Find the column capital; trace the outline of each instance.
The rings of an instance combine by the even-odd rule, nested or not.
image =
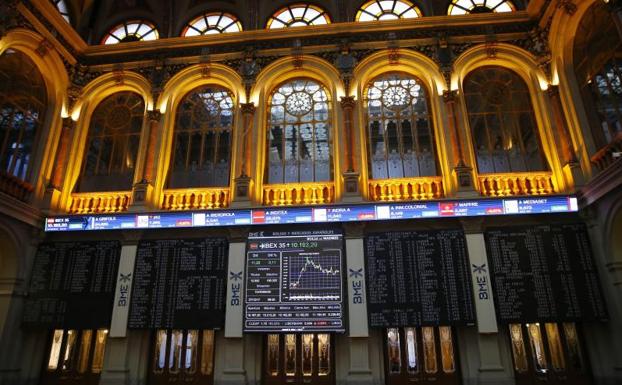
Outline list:
[[[256,107],[253,102],[248,102],[250,103],[242,103],[240,106],[242,113],[246,115],[247,114],[254,115],[256,111]]]
[[[456,101],[458,94],[458,90],[445,90],[442,95],[443,99],[444,102],[448,104],[450,103],[454,103]]]
[[[550,98],[551,97],[559,96],[559,86],[557,85],[549,85],[549,86],[546,91]]]
[[[63,117],[62,120],[62,126],[63,130],[72,130],[75,128],[76,124],[76,122],[70,117]]]
[[[147,116],[150,122],[159,122],[161,119],[162,113],[158,110],[151,110],[147,111]]]
[[[352,109],[355,107],[356,101],[355,97],[353,96],[342,96],[340,99],[340,104],[343,109]]]

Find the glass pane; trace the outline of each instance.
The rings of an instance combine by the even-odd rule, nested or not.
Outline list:
[[[436,347],[434,335],[434,327],[422,327],[422,333],[424,360],[424,369],[426,373],[435,373],[438,371],[437,364],[436,351]]]
[[[171,334],[171,341],[169,351],[169,361],[168,365],[170,373],[177,373],[182,365],[182,354],[183,338],[183,334],[182,330],[173,330]]]
[[[439,329],[441,349],[442,366],[444,373],[451,373],[455,372],[455,362],[454,355],[453,342],[451,330],[451,327],[445,326],[441,326]]]
[[[542,341],[541,331],[539,323],[526,324],[529,335],[530,344],[532,352],[532,357],[534,364],[535,370],[540,373],[545,373],[548,371],[547,366],[547,362],[545,354],[543,340]]]
[[[211,375],[213,372],[214,348],[214,330],[203,330],[203,338],[201,360],[201,374],[207,375]]]
[[[166,350],[167,334],[166,330],[158,330],[156,335],[156,339],[154,353],[154,362],[153,367],[154,373],[162,373],[166,363]]]
[[[60,357],[60,353],[62,344],[63,334],[63,330],[59,329],[55,330],[52,338],[52,342],[49,356],[47,369],[50,371],[54,371],[58,368],[58,364]]]
[[[185,351],[184,364],[184,369],[187,373],[192,374],[196,372],[197,351],[198,337],[198,330],[188,330],[186,337]]]
[[[72,369],[74,364],[73,359],[74,351],[76,343],[77,337],[77,330],[70,330],[67,332],[67,336],[65,350],[63,356],[61,368],[64,371],[68,371]]]
[[[81,339],[79,355],[77,370],[78,373],[85,373],[88,369],[88,363],[90,354],[92,337],[92,330],[83,330],[82,332]]]
[[[509,327],[512,346],[512,350],[514,361],[514,367],[517,372],[522,373],[528,371],[528,365],[526,353],[522,331],[522,326],[519,324],[510,324]]]
[[[101,373],[103,367],[105,348],[107,339],[108,331],[107,329],[98,329],[96,336],[95,347],[93,355],[92,368],[92,373]]]
[[[286,334],[285,337],[285,371],[286,376],[295,376],[296,372],[296,334]]]
[[[318,340],[318,376],[324,376],[329,374],[331,370],[330,353],[330,334],[317,334]]]
[[[303,334],[301,344],[302,342],[302,370],[303,376],[311,376],[313,373],[313,340],[314,334]]]
[[[545,326],[551,359],[551,363],[553,370],[558,371],[563,371],[565,368],[565,361],[563,348],[561,343],[561,339],[559,333],[558,325],[555,323],[546,323]]]
[[[267,349],[267,359],[268,363],[267,366],[268,374],[271,376],[277,376],[279,373],[279,334],[269,334],[267,341],[268,346]]]
[[[569,365],[575,369],[581,369],[583,366],[580,346],[575,325],[574,323],[563,323],[563,328],[567,346],[568,350],[568,355]]]
[[[407,365],[407,369],[408,373],[416,373],[419,371],[418,360],[417,344],[416,337],[416,328],[405,328],[406,342]]]
[[[401,372],[401,357],[400,342],[399,329],[395,328],[388,328],[387,331],[387,350],[389,366],[389,373],[393,374]]]

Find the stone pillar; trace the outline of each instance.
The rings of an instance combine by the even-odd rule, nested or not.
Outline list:
[[[477,337],[479,357],[478,384],[514,384],[514,378],[508,374],[503,364],[500,340],[501,336],[498,331],[489,266],[481,220],[466,220],[462,222],[465,233],[471,273],[478,331]]]
[[[473,169],[465,162],[464,151],[464,141],[462,137],[458,120],[458,107],[456,106],[457,90],[444,91],[442,100],[446,103],[450,132],[450,136],[452,145],[452,149],[456,157],[453,172],[456,180],[457,196],[466,198],[478,196],[473,181]]]
[[[355,141],[356,143],[354,132],[354,110],[356,103],[354,96],[341,97],[340,104],[342,109],[344,121],[345,155],[345,160],[346,170],[343,174],[344,182],[344,196],[346,201],[358,201],[362,200],[359,190],[359,173],[355,171]]]
[[[559,86],[555,85],[550,85],[547,91],[550,100],[557,138],[559,142],[558,144],[561,151],[561,157],[565,180],[569,186],[580,187],[585,184],[585,179],[573,148],[572,139],[568,129],[564,115],[559,92]]]
[[[349,366],[346,379],[347,383],[360,385],[367,384],[373,384],[373,379],[369,356],[369,336],[366,299],[364,251],[364,241],[363,236],[364,224],[346,224],[346,256],[348,295],[348,315],[349,333],[348,337],[349,355]]]
[[[232,206],[237,207],[245,207],[250,206],[250,194],[252,151],[253,125],[256,108],[253,102],[241,104],[242,117],[243,119],[242,126],[243,128],[241,137],[242,141],[242,156],[237,158],[241,160],[241,167],[240,175],[235,180],[235,194]]]
[[[159,127],[162,115],[159,110],[147,111],[148,125],[148,131],[146,150],[144,163],[141,172],[141,178],[139,182],[134,185],[132,194],[133,196],[132,211],[141,211],[147,208],[153,195],[154,182],[155,178],[155,159],[156,147],[158,139]]]
[[[241,229],[230,229],[230,237],[228,261],[228,274],[226,300],[225,325],[225,344],[221,347],[224,351],[224,361],[225,366],[222,370],[221,384],[239,385],[248,383],[245,365],[244,343],[243,332],[243,314],[245,263],[245,255],[246,239],[249,229],[243,228]]]
[[[46,208],[53,210],[57,208],[58,206],[62,185],[66,171],[67,155],[68,157],[71,141],[75,127],[75,122],[70,117],[62,118],[62,127],[58,147],[55,158],[51,177],[45,193],[45,200]]]

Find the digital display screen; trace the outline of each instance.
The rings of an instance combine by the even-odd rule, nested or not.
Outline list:
[[[28,295],[24,308],[23,326],[37,328],[76,328],[93,329],[110,326],[115,287],[121,248],[120,241],[83,241],[81,242],[49,242],[40,244],[36,253]]]
[[[416,219],[421,218],[458,217],[559,213],[578,212],[577,198],[568,196],[549,196],[547,197],[531,197],[496,199],[483,199],[363,204],[305,207],[239,209],[200,211],[145,213],[138,214],[132,213],[63,216],[46,218],[45,231],[51,232],[138,229],[183,228],[192,228],[226,226],[240,226],[274,224],[303,224]]]
[[[609,319],[590,245],[588,232],[584,224],[569,224],[490,228],[486,233],[486,243],[495,298],[497,317],[500,322],[509,323],[586,321],[600,321]]]
[[[246,252],[245,300],[244,309],[244,332],[284,332],[299,331],[322,332],[345,332],[343,317],[343,234],[336,230],[317,230],[319,231],[253,232],[249,234]]]

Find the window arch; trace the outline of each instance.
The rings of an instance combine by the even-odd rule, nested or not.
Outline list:
[[[379,76],[371,81],[367,87],[365,103],[367,119],[368,166],[370,179],[379,179],[426,176],[436,176],[438,172],[436,163],[434,134],[428,109],[428,98],[426,90],[421,81],[413,76],[401,73],[392,73]]]
[[[63,18],[69,23],[70,23],[70,19],[69,10],[68,8],[65,0],[51,0]]]
[[[197,88],[189,92],[181,101],[177,109],[173,143],[173,152],[168,183],[168,188],[207,187],[229,186],[232,131],[234,119],[234,100],[229,90],[213,85],[205,85]]]
[[[357,12],[355,19],[357,21],[396,20],[394,19],[409,18],[421,17],[421,11],[412,2],[405,0],[382,1],[378,0],[374,0],[363,4]]]
[[[297,182],[310,182],[329,181],[333,179],[333,173],[331,149],[331,132],[330,105],[329,95],[323,86],[313,80],[307,79],[295,79],[279,86],[272,93],[269,104],[268,137],[267,141],[266,182],[270,184]]]
[[[45,116],[47,104],[47,94],[44,79],[33,61],[25,54],[8,48],[0,57],[0,173],[26,181],[30,178],[31,164],[36,140]]]
[[[127,21],[111,29],[109,33],[103,38],[102,43],[107,45],[127,42],[144,41],[157,40],[159,36],[157,29],[152,23],[142,20],[136,21]]]
[[[459,15],[481,13],[510,12],[517,10],[513,3],[508,0],[452,0],[452,2],[449,6],[448,11],[448,15]]]
[[[601,148],[609,143],[618,135],[622,135],[622,39],[613,18],[615,17],[604,3],[595,3],[586,13],[579,23],[573,48],[575,73],[579,84],[590,123],[590,127],[597,147]]]
[[[186,37],[203,35],[223,33],[238,32],[242,31],[242,26],[236,16],[223,12],[213,12],[207,13],[201,15],[189,22],[182,33],[182,36]]]
[[[314,25],[320,25],[329,24],[331,21],[329,15],[322,9],[312,5],[302,4],[288,6],[279,10],[269,19],[266,28],[271,29],[285,28],[294,27]]]
[[[122,91],[114,94],[106,98],[98,104],[93,113],[90,121],[82,172],[78,186],[78,191],[82,192],[103,191],[119,191],[131,189],[133,181],[136,160],[145,110],[144,100],[139,94],[128,91]]]
[[[489,66],[476,69],[467,76],[464,81],[464,91],[470,126],[477,163],[479,173],[496,173],[542,171],[548,169],[541,153],[538,132],[528,87],[522,78],[513,71],[500,67]]]

